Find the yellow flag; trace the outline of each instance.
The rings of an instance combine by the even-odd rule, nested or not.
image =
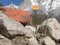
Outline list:
[[[35,10],[39,10],[41,8],[37,5],[35,5],[31,7],[33,8],[31,9]]]

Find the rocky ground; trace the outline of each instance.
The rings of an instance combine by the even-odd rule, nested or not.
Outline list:
[[[0,12],[0,16],[2,16],[0,19],[0,45],[56,45],[55,39],[56,40],[59,40],[60,38],[60,31],[58,30],[59,24],[55,18],[52,18],[48,19],[48,24],[46,25],[45,26],[46,20],[41,24],[41,27],[40,25],[37,31],[36,31],[35,27],[31,26],[27,26],[25,27],[20,23],[7,17],[5,14]],[[45,33],[45,28],[48,27],[46,30],[47,30],[46,33],[47,32],[45,36],[44,32]],[[60,44],[56,44],[58,45],[60,45]],[[47,27],[47,25],[48,25],[48,26]],[[37,25],[37,27],[38,27],[38,26]]]

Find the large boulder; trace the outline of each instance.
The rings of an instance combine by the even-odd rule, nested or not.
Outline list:
[[[34,37],[32,31],[26,28],[20,23],[16,21],[11,19],[8,17],[7,16],[4,12],[3,14],[0,10],[0,21],[2,20],[2,25],[4,25],[1,27],[5,27],[7,31],[5,32],[7,33],[11,36],[9,37],[13,37],[17,35],[26,35],[27,37],[27,35],[31,37]],[[2,32],[4,32],[3,29]],[[5,35],[4,33],[3,35]],[[6,35],[6,37],[7,37],[7,36]],[[0,22],[0,23],[1,23],[1,22]]]
[[[42,27],[47,27],[46,32],[46,34],[56,41],[56,40],[60,40],[60,28],[59,30],[60,25],[58,21],[54,18],[50,18],[50,20],[49,18],[46,26],[46,19],[41,25],[41,30],[37,31],[40,33],[44,33],[45,32],[45,28]]]

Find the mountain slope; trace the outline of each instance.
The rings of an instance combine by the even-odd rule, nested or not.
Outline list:
[[[18,9],[19,7],[12,3],[9,5],[4,7],[8,7],[14,9]]]
[[[50,9],[51,1],[52,0],[39,0],[40,4],[39,2],[40,8],[39,14],[41,11],[41,13],[45,13],[44,14],[49,12],[50,11],[52,12],[50,13],[54,13],[54,15],[59,15],[60,13],[60,12],[57,12],[57,8],[59,11],[60,9],[58,9],[60,6],[60,0],[53,0],[52,2],[51,11]],[[32,3],[31,0],[26,1],[28,0],[26,0],[18,7],[25,10],[32,10],[31,7],[32,7]],[[56,12],[58,14],[55,14]]]

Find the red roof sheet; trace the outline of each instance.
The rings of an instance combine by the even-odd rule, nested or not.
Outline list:
[[[21,10],[13,9],[9,8],[5,8],[5,12],[6,10],[5,14],[6,13],[9,18],[10,16],[10,18],[20,22],[26,22],[30,21],[30,12],[29,11]]]

